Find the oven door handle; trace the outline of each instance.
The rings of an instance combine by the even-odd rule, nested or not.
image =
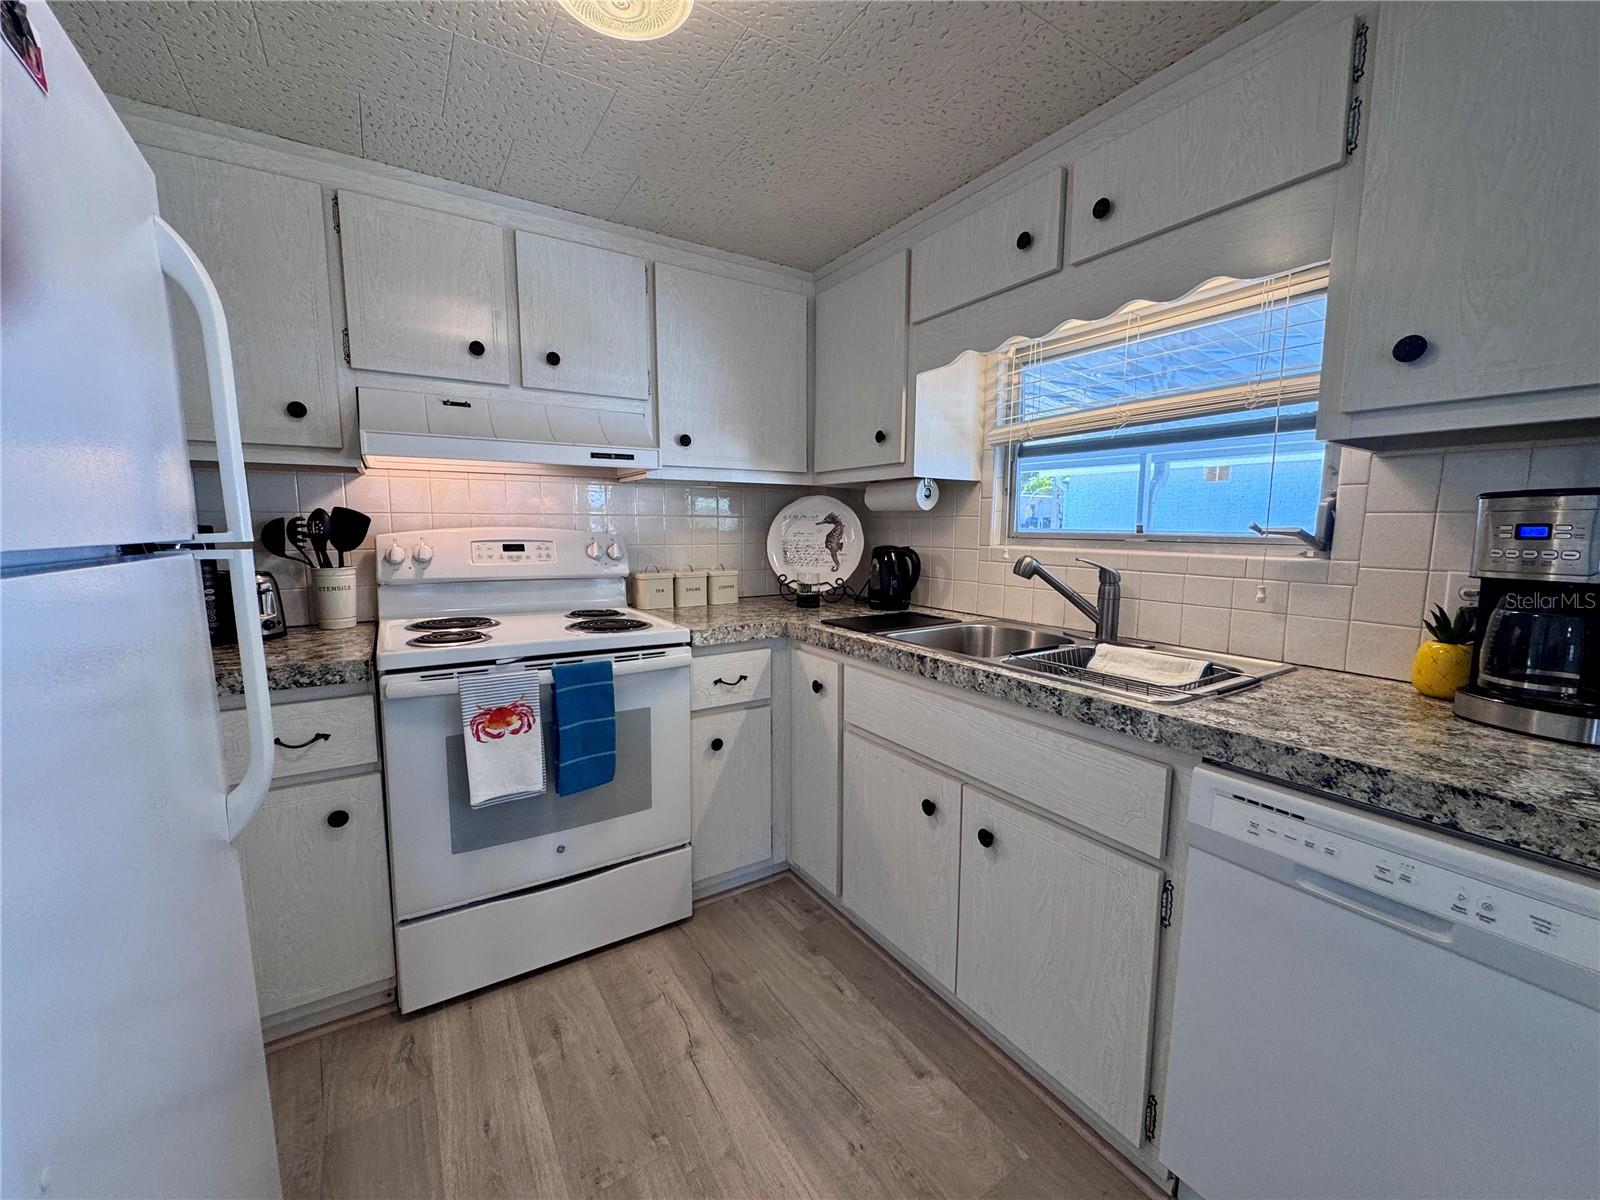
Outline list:
[[[458,694],[460,679],[496,673],[497,672],[467,672],[431,678],[408,676],[384,678],[381,683],[381,694],[384,699],[405,699]],[[670,651],[665,655],[649,659],[626,661],[613,664],[613,677],[619,677],[671,669],[687,669],[691,657],[686,650],[682,652]],[[542,683],[549,682],[550,667],[541,665],[538,670],[527,670],[528,675],[537,675]]]

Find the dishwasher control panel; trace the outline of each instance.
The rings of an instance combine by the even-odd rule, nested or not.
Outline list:
[[[1258,844],[1271,852],[1324,875],[1452,923],[1473,926],[1591,970],[1600,970],[1600,920],[1454,869],[1439,865],[1417,850],[1388,847],[1329,828],[1317,821],[1318,809],[1295,798],[1274,794],[1251,796],[1232,792],[1213,793],[1208,828],[1242,842]]]

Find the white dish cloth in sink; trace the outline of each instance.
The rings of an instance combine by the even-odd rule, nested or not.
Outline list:
[[[1103,644],[1098,646],[1085,667],[1090,670],[1165,686],[1181,686],[1194,683],[1201,679],[1210,667],[1210,663],[1204,660],[1179,657],[1134,647]]]

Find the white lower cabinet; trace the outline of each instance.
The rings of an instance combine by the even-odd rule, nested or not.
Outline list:
[[[968,786],[962,794],[958,998],[1132,1143],[1139,1143],[1147,1088],[1162,871],[1104,847],[1043,818]]]
[[[797,649],[791,658],[790,683],[791,760],[789,861],[830,894],[839,894],[839,847],[841,806],[840,726],[841,718],[840,691],[841,668],[838,661]]]
[[[772,830],[771,709],[767,706],[698,712],[691,718],[692,874],[695,883],[768,861],[772,856]]]
[[[844,792],[841,900],[872,929],[946,988],[955,989],[957,897],[961,785],[953,778],[847,730],[843,750]]]
[[[239,840],[262,1021],[270,1027],[274,1018],[325,1000],[384,985],[395,974],[381,775],[374,773],[275,788]]]

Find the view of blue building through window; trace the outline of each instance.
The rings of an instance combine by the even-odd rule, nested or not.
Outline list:
[[[1322,493],[1325,446],[1314,437],[1316,404],[1303,390],[1291,401],[1251,407],[1250,384],[1275,388],[1284,380],[1314,381],[1320,371],[1326,297],[1321,291],[1271,305],[1258,304],[1229,315],[1027,363],[1017,372],[1016,410],[1021,421],[1062,414],[1086,414],[1154,400],[1241,389],[1222,411],[1143,424],[1132,423],[1022,442],[1015,452],[1012,522],[1015,533],[1251,536],[1250,525],[1313,528]]]

